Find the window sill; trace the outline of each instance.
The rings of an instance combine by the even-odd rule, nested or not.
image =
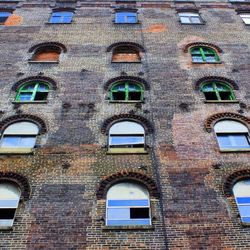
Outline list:
[[[222,64],[223,62],[222,61],[214,62],[193,62],[192,60],[192,64]]]
[[[59,61],[36,61],[28,60],[28,63],[33,64],[59,64]]]
[[[129,64],[127,63],[137,64],[141,64],[141,61],[111,61],[112,64],[117,64],[124,63]]]
[[[114,21],[112,22],[116,25],[137,25],[142,23],[139,21],[138,21],[134,23],[119,23]]]
[[[231,153],[238,152],[236,153],[245,152],[250,152],[250,148],[236,148],[232,149],[220,149],[218,150],[222,153]]]
[[[72,24],[72,22],[68,23],[55,23],[45,22],[46,25],[63,25],[61,24],[65,25],[64,24],[68,25]]]
[[[143,148],[109,148],[107,152],[107,154],[148,154],[148,152]]]
[[[0,148],[0,154],[34,154],[34,149],[32,148]]]
[[[196,25],[194,26],[199,25],[205,25],[206,23],[205,22],[201,23],[184,23],[180,22],[181,25]]]
[[[0,227],[0,231],[13,231],[13,227],[11,226],[8,226],[4,227]]]
[[[49,102],[46,100],[42,101],[12,101],[13,104],[46,104]]]
[[[204,103],[239,103],[239,100],[221,100],[223,101],[215,100],[205,100]]]
[[[118,231],[123,230],[154,230],[155,228],[154,226],[150,225],[126,225],[128,226],[122,225],[124,226],[104,226],[103,225],[102,230],[120,230]]]
[[[109,100],[110,103],[144,103],[144,102],[140,100],[136,101],[135,99],[135,101],[129,100],[130,101],[118,100]]]

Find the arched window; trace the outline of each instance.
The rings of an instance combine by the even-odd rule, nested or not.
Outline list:
[[[61,23],[70,23],[72,22],[73,14],[75,14],[71,11],[54,11],[51,16],[49,23],[56,23],[54,24]]]
[[[113,101],[142,101],[143,99],[143,95],[144,91],[141,85],[142,84],[130,82],[129,81],[125,81],[123,82],[115,83],[112,87],[110,91],[110,100]]]
[[[217,122],[214,126],[214,130],[216,134],[220,149],[228,151],[233,150],[250,149],[250,144],[249,131],[247,127],[241,123],[237,121],[233,120],[224,120]]]
[[[113,49],[112,62],[141,62],[140,51],[134,46],[130,46],[122,45]]]
[[[39,82],[31,82],[23,84],[17,91],[17,94],[15,100],[15,101],[24,102],[45,101],[47,98],[50,88],[50,87],[47,83]]]
[[[123,225],[151,225],[150,210],[150,203],[148,190],[143,186],[133,183],[127,182],[124,182],[113,185],[107,192],[106,213],[106,225],[116,226]]]
[[[212,100],[223,101],[225,100],[230,101],[235,100],[235,96],[232,89],[228,84],[220,82],[212,81],[211,81],[204,83],[201,87],[201,91],[204,93],[206,100]]]
[[[233,190],[234,195],[237,205],[240,215],[242,223],[250,223],[250,179],[246,179],[238,182],[234,185]]]
[[[20,198],[21,192],[19,188],[15,185],[11,183],[5,182],[0,182],[0,228],[7,228],[12,227],[14,221],[16,210],[18,206]]]
[[[197,47],[199,46],[191,48],[191,54],[193,63],[194,62],[204,62],[209,63],[220,62],[220,59],[215,50],[211,48],[207,47]]]
[[[5,129],[2,135],[0,147],[3,148],[15,148],[13,149],[21,148],[30,149],[34,148],[36,142],[36,138],[39,132],[39,130],[38,126],[34,123],[26,121],[20,121],[22,122],[17,122],[10,125]]]
[[[145,132],[143,126],[138,123],[129,121],[121,121],[123,122],[118,122],[111,126],[111,127],[109,131],[109,147],[112,148],[144,148],[145,146]]]
[[[51,46],[44,46],[42,47],[37,49],[32,57],[31,61],[42,62],[57,62],[59,61],[59,57],[61,52],[60,48]]]

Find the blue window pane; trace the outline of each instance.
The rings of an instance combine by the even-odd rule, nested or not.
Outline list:
[[[120,225],[150,225],[150,219],[145,219],[141,220],[109,220],[107,221],[107,225],[119,226]]]
[[[238,207],[241,217],[250,217],[250,206],[247,206],[242,205],[238,206]]]
[[[136,23],[137,21],[137,13],[129,12],[119,12],[117,13],[116,14],[116,23]]]
[[[54,12],[51,17],[50,19],[50,23],[70,23],[72,21],[73,13],[71,12]]]
[[[250,197],[237,197],[236,200],[238,204],[245,204],[250,203]]]
[[[245,223],[250,223],[250,217],[241,217],[241,221]]]
[[[216,62],[216,60],[215,56],[206,56],[206,61],[209,62]]]
[[[147,200],[108,200],[108,206],[149,206],[149,201]]]
[[[220,135],[222,134],[217,134],[218,142],[219,142],[220,148],[250,148],[250,145],[247,138],[247,134],[226,134]]]
[[[130,218],[130,208],[120,208],[114,209],[110,208],[106,211],[108,212],[107,216],[108,220],[129,220]]]
[[[35,146],[36,138],[35,136],[24,136],[26,137],[18,136],[4,136],[1,143],[1,147],[6,148],[33,148]]]
[[[32,100],[31,96],[32,98],[32,93],[20,93],[20,95],[19,100],[22,101],[27,101]]]
[[[4,23],[8,18],[11,14],[10,12],[0,12],[0,23]]]
[[[111,136],[110,139],[110,145],[129,145],[140,144],[144,144],[144,137],[142,136]]]
[[[0,200],[0,208],[16,208],[18,206],[18,202],[20,201],[17,200]]]
[[[202,56],[192,56],[192,61],[195,62],[203,62]]]

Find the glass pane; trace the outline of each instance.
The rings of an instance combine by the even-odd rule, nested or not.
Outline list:
[[[181,23],[191,23],[191,19],[190,21],[189,17],[182,17],[184,16],[180,17]]]
[[[192,61],[195,62],[203,62],[203,59],[201,55],[200,56],[194,55],[192,55]]]
[[[206,57],[206,62],[216,62],[217,61],[215,56],[209,56],[206,55],[205,59]]]
[[[1,147],[6,148],[33,148],[35,144],[36,138],[37,137],[31,137],[11,136],[4,136],[1,143]]]
[[[108,200],[108,206],[149,206],[149,201],[147,200]]]
[[[238,207],[241,217],[250,217],[250,206],[241,206],[243,205],[239,206]]]
[[[116,14],[116,23],[136,23],[137,21],[137,13],[129,12],[119,12],[117,13]]]
[[[0,208],[17,208],[19,202],[19,198],[18,200],[0,200]]]
[[[227,134],[220,135],[217,134],[218,141],[221,148],[250,148],[249,141],[248,143],[247,135],[243,134],[237,134],[233,135],[231,134],[225,135]]]
[[[137,19],[135,15],[131,16],[133,15],[129,15],[128,17],[127,15],[127,22],[130,23],[136,23],[137,21]]]
[[[32,99],[32,93],[29,93],[21,92],[19,96],[19,99],[17,100],[22,101],[31,101]]]
[[[250,16],[248,17],[244,17],[242,18],[245,24],[250,24]]]
[[[115,226],[118,225],[116,226],[121,225],[150,225],[150,219],[142,219],[140,220],[132,219],[130,220],[109,220],[107,221],[107,225],[111,225]]]
[[[238,204],[245,204],[249,203],[250,205],[250,197],[237,197],[236,200]]]
[[[242,222],[246,223],[250,223],[250,217],[242,217],[241,220]]]
[[[13,219],[6,220],[4,219],[0,219],[0,228],[3,227],[12,227],[13,223]]]
[[[61,23],[61,16],[52,16],[50,19],[50,23]]]
[[[36,83],[31,83],[33,84],[28,84],[22,87],[21,90],[22,91],[33,91],[35,87]]]
[[[129,220],[130,218],[130,208],[108,208],[107,212],[107,216],[108,220]]]
[[[201,21],[199,17],[189,17],[191,18],[191,22],[194,23],[201,23]]]
[[[110,145],[127,145],[140,144],[144,144],[144,137],[142,136],[110,136]]]
[[[227,135],[217,135],[217,137],[220,148],[230,148],[232,147],[230,141],[229,136]]]
[[[3,220],[13,219],[15,214],[16,209],[14,208],[8,208],[10,209],[3,208],[5,209],[0,209],[0,220],[1,220],[5,219]]]
[[[218,91],[230,91],[230,88],[225,85],[218,83],[216,83],[216,87]]]
[[[221,100],[233,100],[234,99],[231,94],[231,92],[221,92],[219,93]]]
[[[72,19],[72,17],[70,16],[64,16],[62,22],[65,23],[71,23]]]
[[[130,91],[140,91],[141,89],[138,85],[134,84],[129,84],[128,89]]]
[[[45,84],[41,84],[43,83],[39,84],[38,89],[36,90],[41,91],[48,91],[49,89],[47,85]]]
[[[141,100],[141,92],[130,92],[129,95],[128,99],[131,100],[132,100],[136,101]]]
[[[120,85],[117,85],[111,89],[114,91],[125,91],[125,84],[118,84]]]
[[[207,84],[203,86],[202,89],[203,93],[205,91],[209,92],[214,91],[213,86],[212,84]]]
[[[149,214],[149,208],[130,208],[130,218],[133,219],[145,219],[150,217]]]

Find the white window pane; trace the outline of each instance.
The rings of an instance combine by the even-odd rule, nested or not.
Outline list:
[[[12,124],[5,129],[4,134],[20,134],[24,135],[27,134],[31,134],[35,135],[38,134],[39,130],[38,126],[35,124],[31,122],[19,122]]]
[[[194,23],[201,23],[201,21],[199,17],[191,17],[191,22]]]
[[[123,121],[125,122],[119,122],[114,124],[110,129],[109,133],[112,134],[144,134],[144,128],[139,123],[127,121]]]
[[[225,121],[220,121],[215,124],[214,127],[214,131],[217,133],[228,133],[232,132],[240,133],[238,132],[248,133],[248,128],[246,126],[239,122],[232,120],[223,120]]]
[[[241,217],[250,217],[250,206],[238,206],[238,207]]]
[[[118,220],[116,219],[125,220],[129,220],[130,218],[130,208],[108,208],[107,211],[108,212],[107,217],[108,220]]]
[[[180,17],[181,21],[181,23],[191,23],[191,19],[190,21],[189,17]]]
[[[149,199],[149,195],[147,189],[144,187],[140,185],[133,183],[129,183],[125,182],[123,183],[119,183],[113,186],[108,190],[107,197],[108,200],[138,200]]]
[[[249,180],[245,180],[237,182],[234,186],[233,188],[234,196],[237,197],[250,197],[250,178]]]
[[[0,219],[0,228],[3,227],[12,227],[13,225],[13,221],[15,220],[11,219],[7,219],[9,220],[4,219]]]
[[[19,198],[21,194],[20,190],[17,186],[10,183],[0,183],[0,200],[19,200]]]
[[[199,14],[195,13],[194,13],[182,12],[184,13],[179,13],[179,16],[182,17],[199,17]]]

